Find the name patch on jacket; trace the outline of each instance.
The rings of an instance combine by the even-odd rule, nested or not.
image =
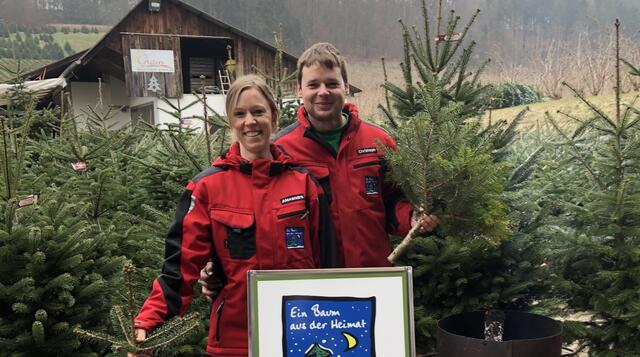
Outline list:
[[[375,147],[370,147],[368,148],[361,148],[357,150],[357,154],[360,155],[371,153],[377,153],[377,148]]]
[[[288,249],[297,249],[304,248],[304,227],[285,227],[285,239],[286,245]]]
[[[304,195],[302,194],[298,194],[296,195],[288,196],[281,199],[281,204],[284,204],[296,201],[303,200],[304,200]]]
[[[379,192],[378,176],[365,176],[365,193],[369,195],[378,194]]]

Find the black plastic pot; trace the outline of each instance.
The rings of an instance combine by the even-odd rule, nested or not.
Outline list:
[[[438,322],[437,339],[437,357],[560,357],[562,352],[562,325],[553,319],[539,315],[524,312],[512,311],[505,311],[504,328],[502,342],[485,340],[485,311],[468,312],[447,317]]]

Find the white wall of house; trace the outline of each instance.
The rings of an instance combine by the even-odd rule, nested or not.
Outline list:
[[[161,109],[173,112],[173,108],[161,99],[153,97],[127,97],[125,83],[116,78],[109,76],[102,83],[88,82],[79,82],[71,81],[68,88],[71,94],[72,110],[74,115],[78,117],[81,126],[85,121],[90,112],[89,107],[101,115],[106,115],[110,111],[107,125],[112,125],[116,128],[132,123],[132,108],[153,104],[154,124],[159,125],[170,123],[180,123],[178,119]],[[200,102],[182,111],[182,125],[193,128],[202,129],[203,121],[192,117],[197,116],[204,116],[204,107]],[[225,96],[211,94],[206,96],[208,105],[221,115],[226,115],[224,106]],[[183,108],[196,101],[196,96],[192,94],[184,94],[182,98],[172,98],[168,100],[174,106]],[[214,115],[209,112],[209,116]]]

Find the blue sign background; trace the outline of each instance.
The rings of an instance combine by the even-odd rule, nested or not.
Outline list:
[[[286,357],[375,357],[375,342],[374,338],[375,324],[375,297],[363,298],[345,297],[283,296],[282,303],[283,348]]]

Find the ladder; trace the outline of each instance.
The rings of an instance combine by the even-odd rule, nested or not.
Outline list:
[[[227,70],[218,70],[218,72],[220,83],[220,88],[222,95],[226,95],[229,90],[230,84],[230,80],[229,75]]]

